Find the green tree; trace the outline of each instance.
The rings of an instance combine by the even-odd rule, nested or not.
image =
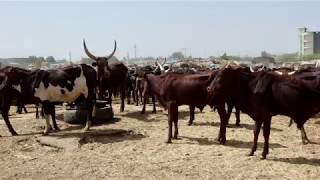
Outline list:
[[[44,59],[49,63],[55,63],[56,61],[54,57],[53,56],[49,56]]]
[[[219,57],[224,60],[229,60],[229,58],[225,52],[222,56]]]
[[[182,58],[183,60],[184,56],[182,52],[173,52],[171,56],[172,58],[181,60]]]

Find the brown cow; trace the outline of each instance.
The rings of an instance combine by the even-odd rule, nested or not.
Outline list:
[[[162,75],[158,76],[153,74],[145,74],[146,84],[144,94],[150,92],[156,96],[162,106],[166,109],[168,109],[168,122],[169,126],[168,137],[167,143],[171,143],[172,135],[172,125],[174,122],[174,132],[173,139],[177,139],[178,135],[178,106],[183,105],[189,105],[190,109],[190,116],[194,118],[194,108],[196,107],[202,110],[207,104],[211,106],[216,106],[220,115],[220,118],[224,119],[223,122],[226,121],[227,115],[224,106],[224,102],[220,103],[219,98],[214,101],[207,102],[207,93],[206,88],[210,83],[214,76],[215,71],[202,74],[189,75],[185,75],[173,73],[169,73]],[[189,124],[193,122],[189,120]]]
[[[262,159],[265,159],[269,151],[269,141],[271,118],[276,115],[285,115],[292,118],[296,123],[298,128],[301,129],[306,121],[311,117],[320,111],[320,92],[313,88],[306,85],[303,81],[287,76],[281,76],[272,72],[267,72],[251,73],[238,66],[227,66],[217,73],[217,75],[208,88],[209,96],[215,97],[216,96],[226,101],[230,98],[234,98],[237,105],[241,111],[247,114],[255,121],[254,138],[254,143],[249,155],[253,155],[257,148],[257,141],[262,124],[263,124],[264,148],[262,154]],[[225,138],[225,129],[222,134],[222,138]],[[221,122],[222,127],[226,122]]]

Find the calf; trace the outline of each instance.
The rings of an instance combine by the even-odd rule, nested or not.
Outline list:
[[[8,78],[0,86],[0,92],[9,93],[8,89],[13,86],[21,86],[22,103],[27,104],[33,103],[36,104],[41,103],[46,120],[46,124],[44,134],[48,134],[51,127],[49,120],[51,115],[53,121],[53,125],[57,130],[58,128],[55,121],[55,112],[54,105],[57,103],[66,102],[70,103],[71,102],[85,101],[89,112],[85,130],[89,130],[92,120],[92,112],[94,112],[94,107],[96,80],[96,71],[90,66],[84,64],[69,66],[64,68],[47,70],[40,70],[30,71],[19,68],[13,68],[8,72],[6,74]],[[10,107],[10,100],[4,98],[7,97],[2,96],[4,99],[3,104],[5,107]],[[8,109],[4,110],[8,112]]]
[[[306,121],[315,114],[320,111],[320,92],[315,89],[308,86],[301,80],[287,76],[281,76],[271,72],[265,72],[253,73],[243,70],[243,68],[236,66],[227,66],[217,73],[216,77],[211,83],[208,89],[209,96],[213,97],[218,96],[226,101],[230,98],[236,99],[236,102],[241,111],[247,114],[255,121],[254,138],[254,143],[249,155],[253,155],[257,148],[257,141],[262,124],[263,124],[264,146],[262,154],[262,159],[265,159],[269,151],[269,141],[271,118],[276,115],[285,115],[291,117],[296,123],[298,128],[301,129]],[[221,138],[225,138],[225,127],[226,121],[220,124],[224,129]]]

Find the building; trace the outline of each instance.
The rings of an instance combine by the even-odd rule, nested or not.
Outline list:
[[[320,53],[320,32],[308,31],[307,32],[307,28],[303,27],[304,28],[298,28],[299,32],[299,36],[300,44],[299,55],[308,55],[313,54]]]

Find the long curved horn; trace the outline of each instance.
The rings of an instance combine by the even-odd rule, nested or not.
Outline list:
[[[251,72],[255,72],[253,68],[252,69],[252,65],[250,65],[250,70]]]
[[[116,40],[114,40],[114,49],[112,53],[108,56],[105,58],[109,59],[110,58],[115,54],[117,46]]]
[[[84,38],[83,40],[83,44],[85,52],[90,59],[97,61],[98,58],[89,52],[89,49],[88,51]]]
[[[164,63],[163,61],[162,66],[166,63],[167,59],[165,56]]]

